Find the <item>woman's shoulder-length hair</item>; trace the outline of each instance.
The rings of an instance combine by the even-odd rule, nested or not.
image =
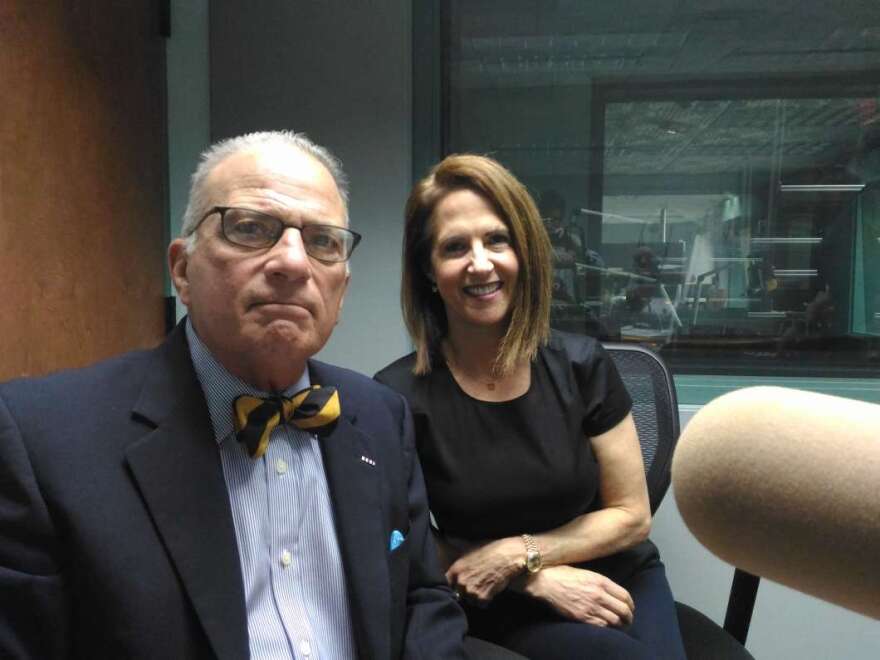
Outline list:
[[[549,239],[535,204],[525,187],[502,165],[489,157],[469,154],[456,154],[449,156],[433,167],[429,174],[415,185],[406,203],[401,294],[401,303],[405,324],[416,347],[417,356],[413,372],[418,375],[430,373],[433,361],[440,357],[441,343],[447,331],[447,319],[442,299],[432,288],[433,282],[429,279],[432,242],[432,216],[437,205],[444,196],[456,190],[469,189],[485,198],[508,227],[519,264],[517,281],[513,294],[510,321],[495,362],[495,370],[498,375],[508,374],[522,357],[534,360],[539,347],[549,338],[549,318],[552,287],[552,253]]]

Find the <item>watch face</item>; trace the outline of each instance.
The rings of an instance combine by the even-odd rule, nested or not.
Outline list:
[[[535,551],[528,551],[526,559],[526,567],[528,571],[533,573],[538,571],[541,567],[541,557],[539,553]]]

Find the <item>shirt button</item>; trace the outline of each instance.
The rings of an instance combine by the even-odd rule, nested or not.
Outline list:
[[[287,462],[283,459],[280,458],[276,460],[275,467],[277,475],[283,475],[288,471],[288,466]]]
[[[280,560],[283,567],[287,568],[291,564],[292,560],[292,556],[290,552],[285,549],[281,554]]]
[[[305,657],[310,656],[311,652],[311,647],[309,641],[305,639],[300,641],[299,648],[301,654]]]

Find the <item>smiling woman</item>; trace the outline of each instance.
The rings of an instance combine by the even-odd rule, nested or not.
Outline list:
[[[406,209],[402,295],[404,315],[418,352],[399,359],[375,376],[407,397],[413,412],[419,454],[437,527],[435,536],[447,578],[465,606],[472,634],[537,660],[584,658],[684,658],[673,602],[656,549],[647,539],[650,517],[644,469],[628,396],[615,367],[596,340],[549,331],[552,257],[549,238],[533,201],[517,179],[492,158],[458,154],[442,161],[412,191]]]

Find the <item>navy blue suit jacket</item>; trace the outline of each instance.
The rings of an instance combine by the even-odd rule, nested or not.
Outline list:
[[[212,658],[237,659],[249,657],[246,614],[238,552],[221,463],[202,390],[193,369],[182,325],[155,350],[130,353],[85,369],[0,384],[0,657]],[[343,414],[333,430],[320,440],[344,566],[359,658],[461,658],[465,621],[436,565],[422,475],[414,450],[411,417],[402,397],[356,373],[311,360],[311,382],[339,388]],[[405,534],[405,542],[392,553],[388,539],[395,528]]]

